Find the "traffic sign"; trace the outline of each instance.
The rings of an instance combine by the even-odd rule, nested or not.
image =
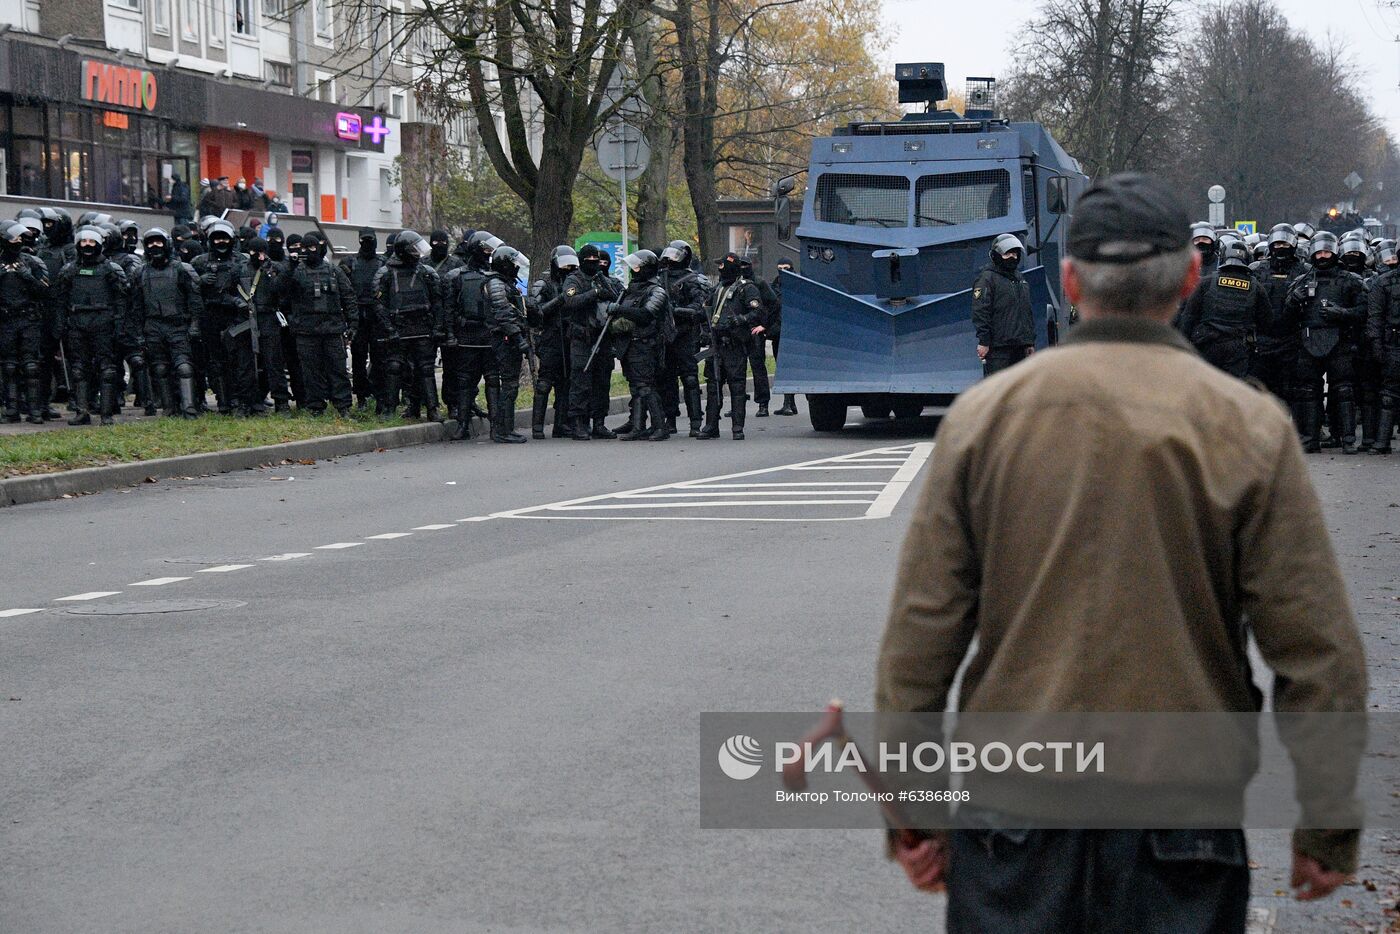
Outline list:
[[[1344,180],[1344,184],[1352,191],[1356,191],[1362,183],[1363,179],[1353,170]]]
[[[1208,190],[1208,198],[1211,203],[1215,204],[1219,204],[1224,202],[1226,196],[1226,192],[1224,188],[1218,184],[1211,186]]]
[[[1247,236],[1257,233],[1257,222],[1252,220],[1238,220],[1234,222],[1234,229],[1243,235]]]
[[[622,181],[624,177],[631,180],[643,173],[649,164],[651,152],[649,144],[639,128],[625,122],[617,121],[609,124],[600,132],[596,145],[596,150],[601,170],[608,177],[614,181]]]

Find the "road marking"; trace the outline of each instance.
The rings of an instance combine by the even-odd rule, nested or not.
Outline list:
[[[493,518],[497,518],[499,514],[494,514],[490,515],[470,517],[457,520],[459,523],[488,521]]]
[[[455,524],[450,523],[446,524],[432,524],[416,527],[412,531],[442,530],[456,527]]]
[[[311,553],[285,553],[258,559],[262,561],[276,562],[285,561],[312,556]]]
[[[388,540],[397,539],[410,536],[412,532],[392,532],[366,536],[367,540]]]
[[[465,521],[480,521],[484,518],[544,518],[610,520],[789,522],[813,522],[887,518],[929,458],[933,448],[932,442],[920,442],[735,473],[578,498],[501,512]],[[781,478],[804,476],[800,472],[827,472],[830,478],[854,471],[885,471],[887,478],[856,479],[798,480]],[[752,506],[778,510],[776,514],[752,515]]]
[[[339,550],[362,546],[363,542],[338,542],[320,546],[316,546],[316,550]]]
[[[225,573],[253,567],[255,565],[247,564],[227,564],[201,569],[196,573]]]
[[[177,582],[186,581],[192,579],[189,577],[161,577],[138,582],[136,582],[128,586],[148,586],[152,587],[159,586],[163,586]]]
[[[0,610],[0,618],[7,618],[14,617],[41,612],[43,608],[13,608],[11,609]]]
[[[58,598],[56,602],[86,601],[119,594],[121,591],[94,591]]]

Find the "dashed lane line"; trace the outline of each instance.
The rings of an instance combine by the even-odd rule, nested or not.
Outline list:
[[[179,582],[190,580],[191,578],[187,576],[181,576],[179,577],[161,577],[133,583],[128,586],[141,586],[150,587],[163,586]]]
[[[269,562],[279,562],[292,560],[307,557],[311,557],[312,553],[297,553],[285,553],[266,557],[258,560]]]
[[[366,540],[390,540],[402,538],[410,536],[412,532],[390,532],[374,535],[366,536]]]
[[[432,524],[416,527],[414,527],[413,531],[430,531],[443,530],[457,527],[452,523],[440,523],[438,524]]]
[[[87,601],[115,595],[122,593],[119,591],[94,591],[57,598],[56,602],[66,602]]]
[[[338,542],[320,546],[316,546],[316,550],[342,550],[361,546],[364,542]]]
[[[222,565],[199,569],[196,573],[226,573],[253,567],[255,566],[251,564],[226,564]]]
[[[10,609],[0,610],[0,618],[7,618],[16,617],[24,615],[42,612],[42,608],[14,608]]]

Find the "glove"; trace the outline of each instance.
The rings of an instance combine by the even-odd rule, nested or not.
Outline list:
[[[203,288],[210,289],[214,288],[217,284],[217,274],[210,272],[200,276],[199,280],[200,284]]]
[[[351,343],[355,340],[356,334],[356,329],[352,327],[346,329],[343,333],[344,340],[347,344]]]
[[[197,323],[192,323],[188,330],[188,335],[191,340],[197,340],[201,339],[202,335],[201,329]]]
[[[609,327],[610,333],[621,335],[631,334],[634,330],[635,326],[631,320],[621,317],[617,317],[612,319]]]

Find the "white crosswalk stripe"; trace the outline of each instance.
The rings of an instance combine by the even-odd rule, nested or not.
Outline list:
[[[888,517],[932,452],[932,442],[919,442],[780,466],[563,501],[492,514],[491,518],[631,519],[710,521],[845,521]]]

